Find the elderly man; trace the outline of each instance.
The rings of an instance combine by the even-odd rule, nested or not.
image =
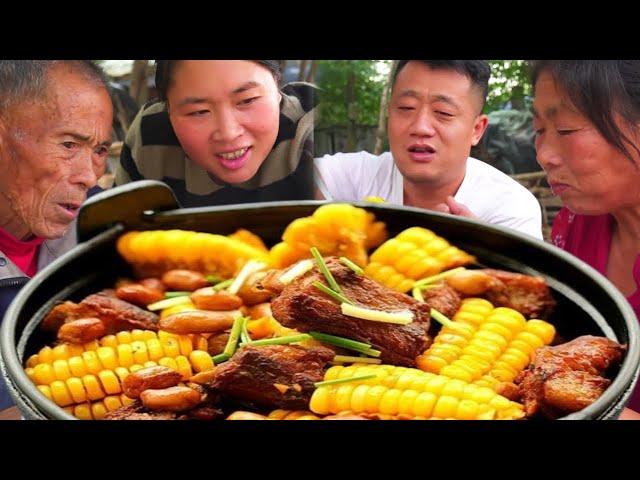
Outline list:
[[[343,201],[360,201],[369,196],[380,197],[391,203],[412,206],[481,219],[487,222],[512,228],[542,239],[540,206],[534,196],[514,180],[491,166],[469,156],[472,145],[478,144],[487,126],[488,118],[482,112],[487,94],[490,69],[487,62],[479,60],[404,60],[399,62],[393,75],[392,92],[389,105],[388,134],[391,151],[378,156],[366,152],[334,154],[315,159],[316,177],[319,198]]]
[[[9,304],[23,285],[39,270],[75,245],[75,230],[72,226],[80,207],[103,173],[111,139],[113,109],[103,73],[91,61],[13,61],[1,60],[0,68],[0,321]],[[0,379],[0,411],[13,404],[4,385]]]

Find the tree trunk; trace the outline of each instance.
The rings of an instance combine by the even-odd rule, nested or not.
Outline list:
[[[352,70],[348,72],[347,81],[345,92],[345,103],[348,121],[347,126],[347,138],[346,151],[351,152],[355,151],[357,143],[357,134],[356,130],[357,114],[355,99],[355,92],[356,76],[355,71]]]
[[[140,107],[148,98],[147,71],[148,64],[148,60],[134,60],[131,75],[131,80],[130,95]]]
[[[383,90],[381,98],[379,115],[377,132],[376,133],[376,142],[374,150],[374,155],[381,155],[384,144],[384,140],[386,133],[386,129],[387,111],[390,94],[392,76],[397,64],[397,60],[392,61],[392,62],[385,86]]]
[[[298,81],[301,82],[305,80],[306,74],[307,66],[309,62],[308,60],[301,60],[299,64],[299,68]]]
[[[306,79],[306,82],[311,83],[315,83],[315,77],[317,70],[318,66],[318,62],[316,60],[312,60],[310,69]]]

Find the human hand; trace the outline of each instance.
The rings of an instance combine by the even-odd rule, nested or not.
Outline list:
[[[456,201],[453,196],[448,196],[445,201],[445,203],[439,204],[433,209],[443,213],[448,213],[454,215],[470,218],[477,218],[475,214],[468,209],[465,205]]]

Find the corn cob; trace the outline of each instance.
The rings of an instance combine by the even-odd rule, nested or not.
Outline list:
[[[554,326],[544,321],[536,319],[530,319],[526,324],[524,330],[520,332],[510,341],[502,354],[492,366],[490,371],[474,382],[475,384],[489,387],[495,389],[501,382],[513,382],[518,374],[532,361],[536,349],[551,343],[555,335],[555,330]]]
[[[527,321],[520,313],[512,309],[501,307],[489,310],[491,303],[476,299],[467,299],[453,320],[466,327],[458,332],[447,328],[443,328],[430,348],[417,359],[418,366],[426,371],[470,382],[481,380],[478,385],[494,387],[501,381],[511,381],[531,362],[531,355],[535,349],[551,342],[555,333],[553,326],[540,320]],[[476,312],[471,312],[468,308],[474,308]]]
[[[439,332],[430,348],[416,359],[418,369],[438,374],[442,368],[456,359],[477,331],[478,327],[493,310],[493,305],[486,300],[478,298],[468,298],[463,300],[461,306],[452,319],[459,327],[455,329],[443,326]]]
[[[203,347],[206,339],[201,337],[196,340],[193,336],[183,335],[179,336],[163,332],[158,332],[158,337],[141,340],[133,340],[133,335],[120,335],[128,332],[120,332],[116,335],[104,337],[99,341],[109,346],[100,346],[95,350],[85,350],[82,354],[65,359],[59,358],[54,360],[51,353],[51,363],[42,362],[25,369],[28,376],[38,387],[42,393],[61,407],[91,401],[99,400],[109,395],[121,394],[122,390],[122,382],[128,374],[149,366],[162,365],[173,369],[181,373],[183,380],[187,380],[193,373],[212,369],[214,365],[210,355],[205,351],[192,348],[195,340]],[[137,338],[145,338],[141,333]]]
[[[474,257],[451,245],[444,239],[427,229],[419,227],[411,227],[383,244],[371,255],[370,262],[365,269],[365,275],[397,291],[405,292],[411,289],[416,280],[429,276],[454,267],[465,265],[474,261]]]
[[[321,386],[315,390],[310,403],[310,409],[317,414],[337,413],[349,410],[355,413],[379,413],[387,415],[407,415],[411,417],[471,419],[515,419],[524,417],[523,406],[497,394],[491,389],[410,368],[385,365],[371,365],[355,364],[348,367],[336,366],[329,369],[325,375],[325,380],[331,380],[375,373],[375,378],[351,382],[346,384]]]
[[[259,250],[268,253],[268,249],[260,237],[249,231],[245,229],[239,229],[232,234],[228,235],[228,238],[232,239],[237,240],[258,249]]]
[[[99,347],[110,346],[116,348],[121,344],[129,344],[135,341],[141,341],[146,342],[157,339],[166,343],[166,339],[173,338],[174,340],[170,341],[168,347],[171,351],[173,343],[177,342],[179,352],[183,355],[188,355],[194,349],[198,349],[205,350],[206,338],[204,334],[177,335],[162,331],[157,332],[149,330],[142,330],[136,329],[129,331],[123,331],[119,332],[114,335],[108,335],[97,340],[83,344],[77,344],[63,343],[54,347],[45,346],[36,354],[30,356],[26,363],[27,367],[34,367],[38,364],[45,363],[52,364],[54,360],[67,360],[73,357],[80,356],[85,352],[92,351],[96,351]],[[155,343],[156,342],[152,342],[152,349]]]
[[[270,254],[272,265],[281,268],[287,267],[299,260],[311,257],[309,250],[315,246],[323,256],[335,255],[340,256],[345,256],[360,266],[364,266],[367,261],[367,249],[377,246],[385,240],[387,235],[384,223],[375,221],[374,215],[363,209],[347,204],[328,204],[320,207],[310,216],[297,219],[290,223],[285,230],[282,237],[283,241],[272,248]]]
[[[93,402],[86,402],[62,408],[69,414],[81,420],[100,420],[109,412],[113,411],[121,407],[131,404],[134,400],[123,394],[119,395],[110,395],[101,400]],[[40,391],[52,401],[54,400],[48,387],[39,386]]]
[[[239,240],[220,235],[179,230],[173,230],[165,231],[157,230],[140,232],[134,231],[128,232],[119,238],[117,244],[118,251],[126,261],[149,273],[157,274],[175,268],[184,268],[216,275],[225,278],[231,278],[238,272],[247,261],[252,259],[268,263],[268,254],[260,249]]]

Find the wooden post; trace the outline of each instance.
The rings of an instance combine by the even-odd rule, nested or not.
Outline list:
[[[376,141],[374,151],[374,155],[381,155],[384,144],[384,140],[386,133],[386,129],[387,111],[391,87],[391,81],[393,73],[397,64],[397,60],[393,60],[386,83],[381,96],[378,126],[376,133]]]

